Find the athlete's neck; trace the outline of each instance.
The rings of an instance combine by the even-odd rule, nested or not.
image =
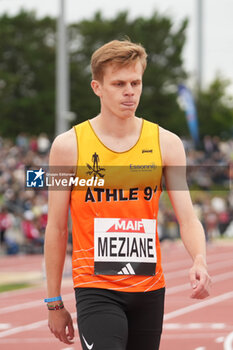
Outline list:
[[[98,115],[98,116],[90,120],[92,126],[96,133],[100,135],[105,136],[112,137],[118,139],[122,139],[130,135],[134,135],[139,136],[140,134],[142,123],[142,119],[138,118],[139,117],[134,116],[127,118],[121,118],[113,117],[110,121],[110,119],[105,117],[101,114]]]
[[[132,117],[118,121],[113,119],[111,124],[105,121],[105,119],[100,115],[90,120],[91,125],[94,131],[103,144],[110,149],[117,152],[123,152],[128,150],[132,148],[137,142],[140,136],[142,127],[142,119],[136,117]]]

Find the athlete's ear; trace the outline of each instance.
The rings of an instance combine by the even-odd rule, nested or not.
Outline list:
[[[99,97],[101,97],[101,83],[97,80],[92,80],[91,82],[91,86],[95,94]]]

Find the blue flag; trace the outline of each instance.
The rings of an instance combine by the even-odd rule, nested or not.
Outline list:
[[[184,85],[179,85],[178,88],[179,99],[179,103],[181,107],[185,112],[186,118],[190,132],[192,138],[196,145],[199,143],[199,132],[197,116],[196,108],[194,100],[191,91]]]

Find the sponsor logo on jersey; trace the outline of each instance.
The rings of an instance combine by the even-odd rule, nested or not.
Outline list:
[[[151,149],[142,149],[142,153],[153,153],[153,150]]]
[[[134,275],[135,273],[134,269],[133,269],[131,264],[129,263],[125,265],[118,273],[119,274],[126,274],[126,275],[130,274]]]
[[[130,164],[129,166],[131,171],[152,171],[156,169],[158,167],[154,164],[156,163],[152,163],[150,164]]]
[[[144,226],[142,220],[134,219],[120,219],[108,229],[107,232],[132,232],[145,233]]]

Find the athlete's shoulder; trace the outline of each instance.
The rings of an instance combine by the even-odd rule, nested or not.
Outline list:
[[[154,122],[150,121],[147,119],[143,118],[143,123],[148,126],[150,127],[150,126],[154,127],[158,127],[158,124]]]
[[[160,137],[161,141],[165,142],[169,144],[176,142],[175,143],[177,144],[182,142],[179,136],[172,132],[160,126],[159,125],[159,129]]]
[[[185,161],[185,154],[184,147],[182,141],[179,136],[172,132],[159,126],[160,144],[161,152],[164,165],[178,164],[182,163],[182,165]]]
[[[54,140],[51,148],[50,155],[50,164],[53,163],[59,165],[71,165],[75,164],[77,157],[77,145],[75,133],[74,129],[73,128],[57,136]]]
[[[144,135],[149,136],[153,137],[151,138],[157,137],[158,139],[159,131],[159,125],[156,123],[143,118],[143,127],[142,131],[144,132]]]
[[[55,138],[53,142],[52,147],[59,151],[61,151],[66,152],[71,150],[74,145],[75,141],[76,142],[74,129],[72,127],[71,129],[59,135]]]
[[[74,124],[74,129],[78,130],[81,129],[82,129],[89,126],[89,120],[88,120],[81,122],[75,125]]]

